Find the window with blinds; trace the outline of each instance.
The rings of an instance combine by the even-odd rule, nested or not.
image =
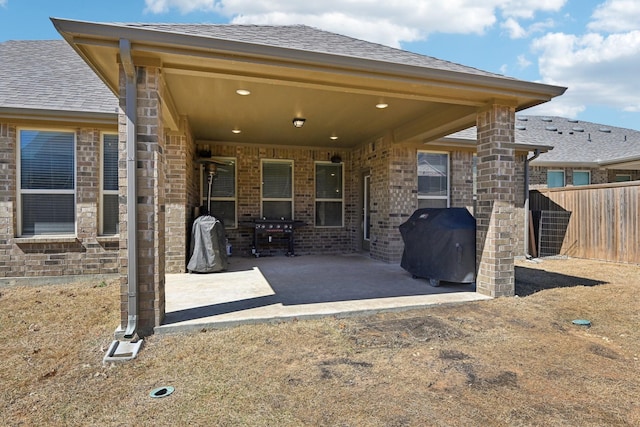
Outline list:
[[[319,162],[315,166],[315,225],[318,227],[343,227],[343,164]]]
[[[54,234],[75,234],[75,134],[71,132],[33,130],[19,130],[19,165],[20,227],[19,234],[23,236]]]
[[[221,221],[225,228],[237,228],[237,217],[236,208],[237,204],[236,197],[236,165],[237,163],[235,158],[227,158],[217,157],[212,159],[219,163],[216,166],[216,172],[211,184],[211,215]],[[206,206],[208,197],[209,186],[208,185],[208,174],[203,166],[201,170],[202,206]]]
[[[283,160],[263,160],[262,165],[262,217],[269,219],[278,219],[293,220],[293,161]]]
[[[417,154],[418,196],[418,208],[447,208],[449,204],[449,157],[448,153],[443,153],[425,152],[419,151]]]
[[[101,220],[102,228],[100,233],[104,235],[114,235],[119,233],[118,178],[118,135],[114,134],[102,134],[103,155],[102,162],[102,193]]]

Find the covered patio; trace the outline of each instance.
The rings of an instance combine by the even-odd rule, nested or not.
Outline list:
[[[267,203],[286,213],[270,216],[308,223],[296,239],[304,253],[329,254],[368,251],[371,258],[393,264],[399,262],[404,246],[397,229],[418,206],[417,150],[455,151],[433,143],[441,137],[477,125],[477,249],[477,293],[489,296],[514,295],[514,255],[518,250],[518,209],[522,209],[523,166],[526,153],[518,152],[514,142],[515,112],[545,102],[563,93],[566,88],[522,81],[429,57],[303,26],[262,26],[100,23],[53,19],[56,29],[120,99],[119,134],[120,271],[122,278],[120,331],[125,338],[148,335],[171,318],[166,273],[185,272],[193,209],[202,203],[201,151],[225,159],[235,170],[230,209],[235,224],[267,217]],[[460,182],[455,203],[461,208],[473,204],[470,150],[458,165]],[[264,172],[275,168],[288,179],[287,194],[274,199],[264,191]],[[316,185],[319,168],[335,167],[340,178],[333,195],[321,194]],[[235,248],[251,249],[251,234],[239,226],[227,228]],[[333,222],[324,223],[323,214],[333,214]],[[393,292],[394,281],[385,282]]]
[[[208,274],[166,274],[166,313],[163,323],[155,328],[155,333],[168,333],[199,330],[251,323],[287,321],[325,316],[347,316],[397,310],[405,310],[443,304],[454,304],[491,298],[475,292],[474,284],[460,284],[443,282],[440,287],[432,287],[426,279],[415,278],[398,265],[375,260],[364,254],[356,253],[339,255],[314,255],[294,257],[231,257],[227,271]]]

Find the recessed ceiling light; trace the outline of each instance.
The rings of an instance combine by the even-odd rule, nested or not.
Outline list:
[[[333,140],[337,140],[338,138],[338,136],[330,136],[330,139]]]
[[[239,129],[234,129],[233,128],[232,133],[236,134],[240,134],[241,132],[241,130]]]
[[[384,109],[388,107],[388,104],[386,103],[381,102],[381,103],[376,104],[376,108],[380,109]]]
[[[245,96],[249,95],[252,93],[248,90],[244,89],[239,89],[235,91],[238,95]]]

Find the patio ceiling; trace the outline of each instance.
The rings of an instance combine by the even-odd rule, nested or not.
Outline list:
[[[472,74],[380,61],[185,34],[145,29],[118,24],[103,24],[53,19],[55,27],[116,94],[119,90],[118,70],[119,39],[130,40],[135,65],[161,66],[164,84],[160,89],[163,105],[163,118],[168,128],[178,131],[182,117],[187,119],[195,140],[322,147],[350,148],[390,133],[396,141],[426,142],[474,125],[477,111],[497,99],[521,109],[544,102],[562,93],[565,89],[495,76]],[[293,128],[293,117],[306,118],[303,128]],[[248,96],[237,95],[238,88],[252,92]],[[389,104],[386,109],[375,108],[378,103]]]

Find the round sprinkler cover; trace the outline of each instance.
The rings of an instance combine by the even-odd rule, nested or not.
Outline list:
[[[168,396],[174,392],[175,388],[171,386],[164,386],[155,389],[150,392],[150,397],[155,398],[160,398]]]

